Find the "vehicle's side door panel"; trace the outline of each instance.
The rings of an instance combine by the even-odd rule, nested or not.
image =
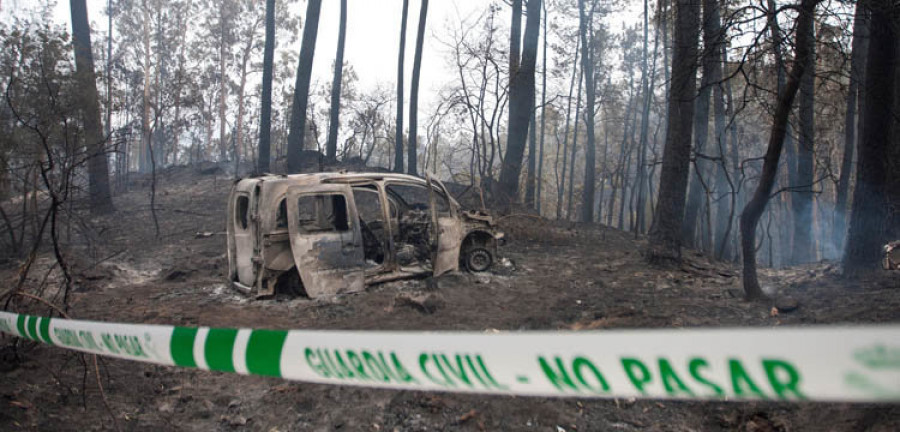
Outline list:
[[[463,233],[463,226],[447,197],[448,192],[441,182],[426,173],[427,182],[430,186],[429,190],[432,196],[432,211],[436,217],[438,245],[434,266],[434,276],[438,276],[447,272],[458,269]],[[441,190],[442,194],[437,191]]]
[[[240,192],[235,195],[231,208],[232,212],[232,226],[234,243],[235,259],[237,281],[246,286],[253,286],[257,275],[257,265],[252,261],[257,252],[255,243],[256,221],[253,216],[255,209],[253,205],[254,198],[249,192]]]
[[[325,184],[314,186],[298,186],[288,189],[287,198],[288,224],[292,254],[306,292],[310,298],[360,291],[364,290],[364,256],[358,216],[350,187],[344,184]]]

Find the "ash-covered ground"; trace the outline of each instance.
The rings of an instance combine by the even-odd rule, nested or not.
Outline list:
[[[72,318],[137,323],[292,329],[431,330],[490,331],[765,326],[900,322],[900,276],[888,274],[853,281],[842,278],[837,264],[825,263],[776,271],[763,270],[763,283],[775,298],[790,298],[780,313],[773,303],[748,303],[741,299],[739,268],[689,252],[682,267],[661,269],[647,266],[641,256],[642,240],[617,230],[511,215],[499,223],[510,238],[492,272],[483,274],[457,273],[438,278],[401,281],[369,287],[365,292],[325,300],[279,297],[267,300],[246,299],[226,286],[224,219],[231,180],[215,170],[175,168],[161,174],[156,196],[160,234],[157,238],[150,212],[147,182],[137,182],[129,192],[116,197],[116,214],[86,221],[95,236],[66,254],[76,283],[69,300]],[[298,431],[315,430],[422,431],[427,430],[646,431],[900,431],[900,407],[891,405],[754,402],[686,402],[649,400],[506,397],[368,389],[321,385],[156,366],[105,358],[98,364],[105,397],[101,396],[92,358],[56,348],[0,338],[0,430],[223,430]],[[51,253],[38,258],[26,286],[59,283]],[[17,298],[8,309],[46,315],[48,308]],[[14,280],[18,267],[12,262],[0,272],[5,281]]]

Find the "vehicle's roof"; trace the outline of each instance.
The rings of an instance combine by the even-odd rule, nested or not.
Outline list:
[[[261,181],[279,181],[286,180],[301,181],[305,183],[329,182],[346,181],[350,182],[358,180],[400,180],[421,183],[426,181],[423,178],[406,174],[377,172],[367,173],[352,173],[330,172],[325,172],[321,173],[297,174],[285,175],[267,174],[260,176],[243,179],[239,180],[242,182],[248,180],[252,182]]]
[[[284,175],[268,174],[260,176],[246,178],[238,180],[234,186],[234,192],[249,193],[256,187],[262,187],[264,195],[271,197],[270,199],[280,199],[290,186],[311,186],[326,183],[353,183],[359,181],[396,181],[417,184],[425,187],[426,179],[406,174],[377,172],[367,173],[356,173],[325,172],[317,173]],[[454,199],[447,193],[448,198]]]

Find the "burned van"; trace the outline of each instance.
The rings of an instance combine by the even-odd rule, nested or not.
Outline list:
[[[425,179],[402,174],[319,173],[290,175],[269,175],[243,179],[236,182],[229,197],[227,215],[227,248],[230,283],[237,289],[253,296],[267,296],[279,291],[313,298],[360,291],[370,284],[430,274],[437,276],[464,266],[468,271],[479,272],[488,270],[495,259],[502,234],[495,229],[493,219],[485,213],[463,210],[440,181],[426,175]]]

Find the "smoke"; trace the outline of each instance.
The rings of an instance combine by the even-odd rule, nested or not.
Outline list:
[[[835,211],[835,203],[827,199],[823,199],[823,195],[818,195],[814,202],[815,215],[814,216],[814,233],[816,241],[816,252],[819,260],[838,261],[843,259],[844,251],[842,246],[846,235],[846,230],[842,230],[836,229],[836,225],[837,215]]]

